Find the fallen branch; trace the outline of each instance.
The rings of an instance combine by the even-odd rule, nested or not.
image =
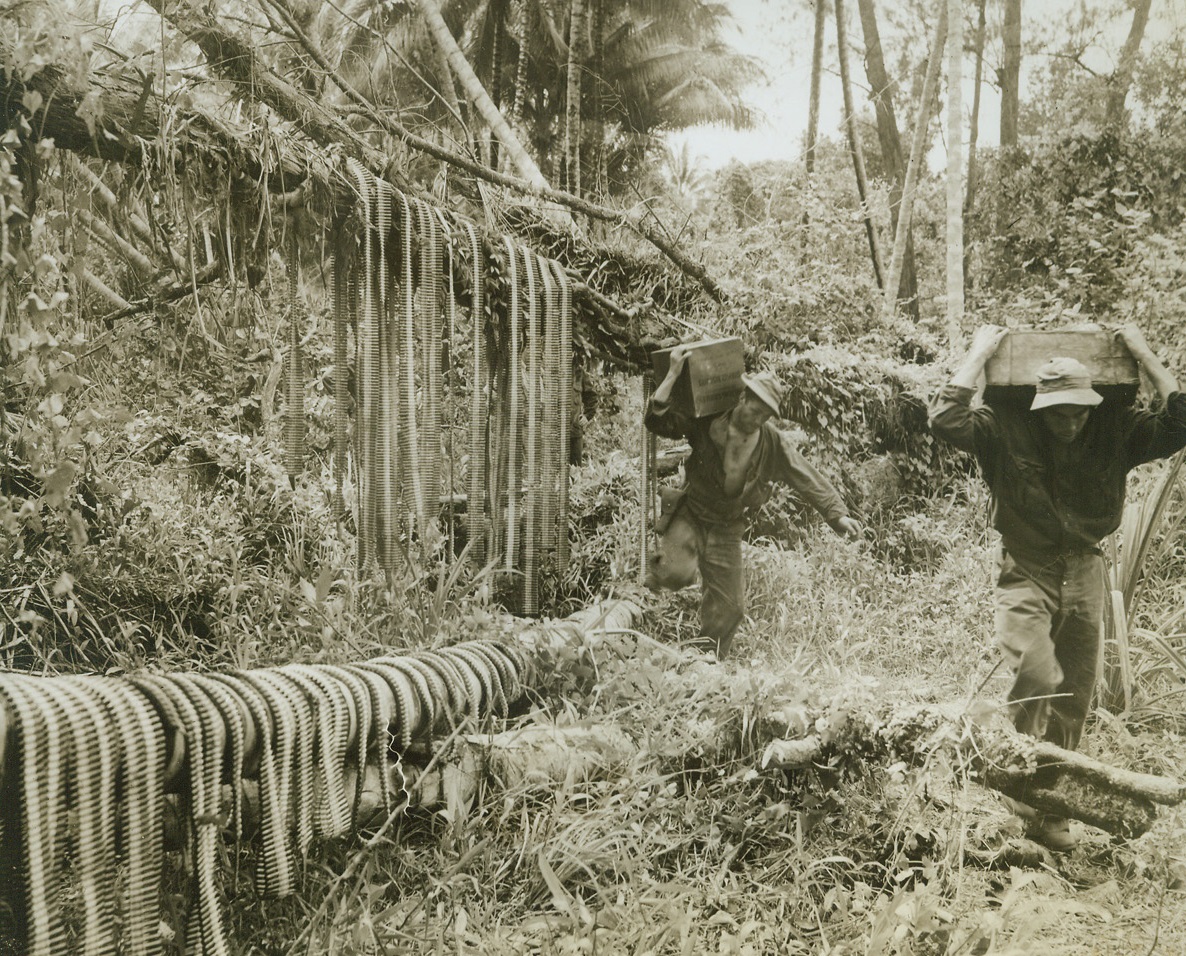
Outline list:
[[[723,301],[726,295],[704,266],[690,257],[646,222],[647,213],[631,213],[596,204],[576,195],[550,187],[542,180],[538,183],[503,174],[412,133],[347,83],[322,51],[289,16],[287,24],[304,50],[367,117],[409,146],[486,181],[544,201],[561,205],[596,219],[628,228],[653,245],[681,270],[698,282],[714,300]],[[262,100],[284,117],[305,124],[306,103],[315,121],[308,133],[324,145],[334,143],[333,126],[318,119],[326,110],[316,101],[292,87],[260,64],[247,44],[224,31],[212,17],[202,16],[188,0],[169,6],[161,0],[149,0],[153,7],[201,48],[213,70],[234,81],[246,95]],[[373,170],[384,170],[387,165],[368,148],[358,156]],[[349,141],[356,151],[365,147],[351,134]]]
[[[267,105],[283,118],[295,124],[302,134],[323,147],[344,146],[347,153],[356,157],[373,170],[384,170],[388,166],[387,157],[373,147],[342,120],[339,113],[298,89],[274,72],[260,57],[260,49],[226,30],[214,19],[213,7],[207,7],[210,13],[204,13],[187,0],[170,3],[159,0],[148,0],[158,14],[200,48],[211,70],[233,83],[243,97]],[[282,191],[289,191],[301,182],[300,178],[293,178]],[[402,182],[395,185],[406,188]]]
[[[161,286],[155,291],[133,302],[127,304],[124,308],[101,316],[98,320],[109,328],[117,321],[152,309],[161,304],[176,301],[196,292],[201,287],[218,278],[222,273],[222,264],[216,262],[205,266],[196,273],[196,281],[171,282]],[[82,357],[89,355],[99,344],[97,339]]]
[[[850,717],[843,733],[846,748],[919,764],[953,741],[956,760],[982,785],[1024,803],[1039,812],[1070,817],[1129,839],[1143,834],[1155,823],[1157,805],[1176,805],[1186,800],[1186,787],[1175,780],[1114,767],[1078,753],[1016,733],[1006,726],[983,728],[953,707],[930,705],[860,718]],[[804,768],[828,759],[834,749],[818,733],[771,740],[763,752],[762,765],[788,769]]]
[[[160,237],[155,235],[147,222],[134,212],[122,208],[116,196],[99,176],[75,154],[73,168],[90,186],[92,196],[97,196],[110,215],[120,216],[138,238],[156,251],[158,246],[163,244],[177,274],[182,275],[189,271],[189,263],[171,244],[159,241],[164,239],[163,233]]]
[[[27,117],[38,137],[53,139],[55,146],[74,153],[149,170],[164,167],[201,176],[218,167],[230,167],[237,175],[236,183],[265,183],[275,202],[296,195],[307,195],[311,183],[332,197],[347,188],[334,164],[336,157],[356,154],[368,169],[391,178],[389,158],[335,122],[317,123],[316,101],[270,74],[257,77],[242,59],[227,65],[229,76],[248,95],[267,92],[266,103],[324,145],[337,148],[333,153],[294,137],[283,137],[232,124],[198,109],[169,106],[165,111],[151,94],[142,102],[142,91],[113,78],[100,76],[94,87],[80,88],[70,72],[50,63],[25,81],[2,67],[11,54],[0,35],[0,120],[12,127],[19,116]],[[606,317],[607,342],[624,332],[612,319],[629,320],[635,314],[581,281],[573,288],[590,313]],[[237,55],[245,45],[218,30],[217,25],[185,22],[206,39],[209,55]],[[495,173],[463,157],[444,151],[440,157],[509,187],[523,186],[522,181]],[[436,145],[416,138],[377,110],[372,118],[417,149],[442,152]],[[84,169],[84,177],[109,209],[116,198],[93,172]],[[93,120],[94,131],[81,118],[98,91],[100,105]],[[127,221],[142,239],[151,239],[145,223],[132,213]],[[120,303],[106,321],[137,310],[136,303]],[[171,111],[175,118],[165,139],[158,119]],[[36,93],[41,105],[30,115],[24,105],[29,93]],[[169,250],[175,268],[185,272],[189,265],[173,250]],[[634,360],[616,353],[612,360],[633,367]]]
[[[282,191],[308,179],[329,183],[332,171],[327,161],[311,150],[299,156],[285,142],[271,142],[268,149],[251,149],[258,137],[196,108],[186,111],[183,121],[172,126],[165,141],[157,118],[169,111],[151,94],[143,107],[141,93],[107,77],[96,83],[102,97],[100,114],[92,117],[93,129],[81,118],[95,111],[86,107],[95,90],[79,88],[69,73],[50,63],[26,80],[5,68],[13,53],[0,32],[0,119],[8,129],[16,125],[17,116],[28,116],[36,137],[52,139],[58,149],[146,169],[162,165],[180,170],[191,168],[207,170],[213,165],[233,161],[234,169],[252,181],[266,182],[272,191]],[[40,97],[41,106],[30,115],[23,104],[33,92]],[[267,168],[259,160],[260,154],[275,158]]]

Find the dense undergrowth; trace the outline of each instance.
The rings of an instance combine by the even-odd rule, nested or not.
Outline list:
[[[606,779],[505,788],[492,779],[463,811],[411,811],[378,839],[317,846],[307,861],[300,893],[284,901],[260,901],[250,885],[252,852],[227,846],[224,870],[229,923],[242,952],[416,953],[994,953],[1039,951],[1055,938],[1071,952],[1089,952],[1094,926],[1130,921],[1152,894],[1178,894],[1178,812],[1134,845],[1094,834],[1074,860],[1056,868],[982,865],[1012,826],[1004,809],[948,762],[888,765],[845,750],[806,771],[765,769],[751,720],[775,703],[840,714],[920,701],[962,701],[970,710],[995,708],[1006,687],[990,642],[988,588],[995,556],[983,491],[974,477],[954,471],[932,498],[902,493],[901,482],[851,476],[837,455],[826,460],[868,526],[864,540],[846,542],[797,508],[773,527],[759,514],[746,550],[750,606],[732,661],[721,666],[658,651],[599,658],[523,718],[545,724],[619,726],[640,744],[637,760]],[[188,381],[174,349],[156,347],[181,331],[165,328],[137,342],[106,386],[140,411],[103,422],[102,451],[79,478],[96,489],[77,503],[86,535],[70,537],[69,520],[48,509],[40,530],[22,528],[5,582],[21,626],[5,644],[8,661],[41,670],[252,666],[290,660],[355,660],[400,647],[428,645],[508,627],[489,571],[429,564],[395,591],[356,580],[348,532],[330,522],[327,487],[315,470],[291,485],[275,457],[274,422],[247,428],[225,405],[235,380]],[[638,420],[637,391],[624,381],[618,410],[589,428],[590,455],[574,472],[572,573],[552,586],[558,614],[606,593],[638,598],[639,488],[636,454],[610,441]],[[1100,713],[1088,738],[1092,752],[1123,765],[1172,775],[1185,750],[1175,715],[1180,672],[1148,651],[1133,708],[1120,718]],[[697,592],[692,589],[648,601],[639,629],[671,649],[696,636]],[[1171,541],[1154,567],[1139,621],[1155,628],[1181,603],[1182,547]],[[182,925],[186,885],[178,858],[164,923]],[[233,355],[215,340],[187,347]],[[1153,473],[1137,478],[1137,496],[1156,483]],[[206,367],[191,350],[186,365]]]
[[[1151,835],[1127,844],[1093,832],[1073,859],[1054,865],[1010,865],[994,855],[1015,828],[1004,808],[941,755],[920,765],[886,764],[842,745],[807,770],[784,772],[764,767],[756,719],[776,704],[787,715],[827,712],[829,721],[924,700],[961,700],[969,712],[994,710],[1005,689],[987,636],[985,574],[993,557],[985,534],[958,511],[931,516],[951,533],[951,549],[927,567],[894,570],[868,548],[812,533],[793,550],[760,542],[746,553],[754,572],[751,616],[738,640],[737,660],[724,666],[666,651],[694,633],[688,594],[652,608],[640,628],[664,643],[619,657],[603,642],[595,669],[574,669],[569,683],[530,713],[529,720],[559,728],[616,725],[639,743],[637,758],[603,778],[505,786],[491,779],[472,805],[408,815],[381,845],[365,848],[325,847],[310,864],[308,896],[264,905],[245,893],[234,911],[240,933],[267,952],[285,952],[294,934],[306,931],[315,951],[537,953],[893,953],[1132,952],[1132,940],[1176,939],[1176,917],[1159,927],[1149,899],[1171,907],[1181,886],[1180,815],[1171,811]],[[1172,775],[1186,747],[1172,720],[1145,726],[1100,713],[1091,728],[1089,751],[1119,764]],[[350,862],[355,872],[322,900],[326,880]]]

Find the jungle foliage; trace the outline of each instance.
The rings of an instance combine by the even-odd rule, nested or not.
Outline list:
[[[581,790],[510,792],[457,818],[410,817],[389,846],[319,848],[297,899],[263,904],[237,887],[233,923],[245,949],[282,953],[303,929],[349,953],[472,947],[481,952],[1009,952],[1013,943],[1098,940],[1083,913],[1125,936],[1126,919],[1153,920],[1148,900],[1182,888],[1181,823],[1175,816],[1147,844],[1118,846],[1101,839],[1057,877],[1041,870],[971,871],[959,849],[1004,815],[966,785],[940,793],[931,774],[867,767],[858,754],[791,776],[764,772],[746,745],[745,713],[770,696],[773,670],[855,709],[895,693],[976,700],[1000,688],[985,637],[993,545],[972,463],[931,440],[924,406],[955,358],[942,321],[943,182],[925,175],[914,210],[921,321],[882,318],[848,154],[838,134],[820,140],[812,173],[789,161],[698,170],[694,156],[667,154],[661,133],[704,118],[751,123],[740,91],[754,64],[720,45],[720,4],[586,2],[579,131],[567,109],[573,32],[566,4],[507,0],[441,3],[443,15],[483,82],[553,183],[638,214],[718,279],[722,302],[627,230],[594,220],[558,225],[550,210],[412,148],[346,95],[296,37],[313,37],[348,81],[424,137],[506,170],[409,3],[219,4],[220,21],[275,40],[258,48],[265,65],[386,161],[392,178],[477,222],[486,235],[512,234],[559,261],[585,284],[576,336],[584,446],[573,469],[570,567],[543,587],[545,608],[561,615],[606,592],[634,594],[638,568],[641,381],[650,348],[707,335],[741,335],[750,365],[774,368],[789,385],[785,415],[810,457],[838,482],[869,530],[866,542],[839,543],[786,494],[751,518],[751,612],[739,640],[758,665],[698,672],[696,701],[721,720],[703,723],[662,657],[600,671],[584,657],[572,686],[533,716],[541,720],[629,719],[654,758],[639,775]],[[0,665],[39,672],[246,667],[286,661],[345,661],[507,628],[497,571],[445,553],[412,564],[395,584],[358,573],[350,522],[335,522],[330,505],[334,375],[322,234],[341,148],[303,138],[301,122],[243,97],[182,35],[156,18],[88,25],[70,3],[19,4],[0,24],[4,127],[0,146]],[[1138,322],[1170,366],[1186,375],[1186,125],[1180,37],[1144,49],[1124,125],[1105,129],[1094,82],[1058,58],[1022,110],[1019,145],[981,152],[979,200],[966,219],[967,332],[982,320],[1011,325]],[[1120,578],[1152,582],[1125,611],[1126,656],[1109,660],[1109,706],[1092,724],[1099,753],[1161,772],[1180,768],[1184,544],[1182,487],[1152,472],[1134,482],[1133,497],[1164,495],[1162,529],[1132,524],[1150,547],[1115,563]],[[281,237],[299,221],[307,447],[304,473],[292,481],[282,462],[283,373],[290,332]],[[671,645],[695,636],[695,595],[685,591],[652,604],[643,628]],[[76,144],[43,136],[50,105],[36,84],[53,74],[72,83]],[[889,194],[869,110],[862,110],[876,228],[889,235]],[[302,219],[289,220],[295,170],[317,185]],[[349,859],[362,859],[350,885],[331,883]],[[919,55],[906,51],[903,77],[919,73]],[[698,730],[724,740],[710,751]]]

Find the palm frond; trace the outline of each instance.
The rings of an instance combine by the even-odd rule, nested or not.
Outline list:
[[[756,123],[756,117],[753,111],[734,96],[730,96],[708,77],[694,76],[656,100],[656,111],[659,115],[674,114],[684,123],[695,118],[694,123],[722,123],[734,129],[752,128]]]

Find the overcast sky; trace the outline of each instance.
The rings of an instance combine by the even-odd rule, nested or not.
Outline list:
[[[716,168],[735,158],[749,163],[766,159],[799,159],[807,120],[813,21],[808,0],[725,0],[735,17],[724,38],[737,49],[760,58],[767,73],[767,82],[747,90],[746,99],[767,117],[761,129],[744,132],[702,127],[672,137],[677,146],[686,138],[693,156],[699,155],[706,166]],[[835,138],[843,119],[842,98],[835,55],[835,22],[829,17],[821,94],[820,133]],[[1186,0],[1155,0],[1144,43],[1166,38],[1186,28]],[[1023,0],[1023,25],[1052,31],[1079,4],[1079,0]],[[1109,72],[1132,19],[1127,13],[1086,57],[1095,69]],[[999,121],[999,95],[987,82],[982,88],[980,143],[995,146]],[[855,51],[849,54],[857,109],[868,108],[867,90],[862,59]],[[863,43],[855,0],[847,0],[849,44],[858,47]],[[894,63],[898,50],[885,15],[881,16],[881,29],[887,65]],[[967,56],[964,68],[965,81],[964,112],[970,114],[974,60]],[[1002,17],[1000,0],[988,0],[989,20]],[[877,0],[877,8],[882,12],[902,0]],[[900,126],[908,125],[898,104]]]

